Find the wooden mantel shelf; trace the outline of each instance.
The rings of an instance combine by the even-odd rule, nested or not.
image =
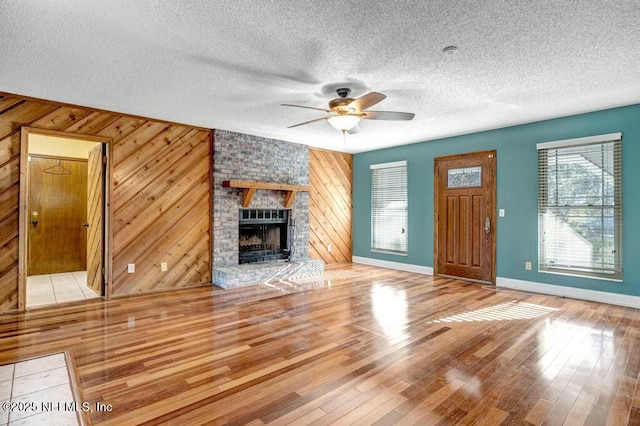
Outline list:
[[[247,208],[256,189],[279,190],[286,192],[284,207],[289,209],[293,203],[297,192],[309,192],[309,187],[305,185],[295,185],[266,182],[231,180],[227,180],[223,182],[223,187],[232,188],[239,188],[243,190],[243,197],[242,204],[243,208]]]

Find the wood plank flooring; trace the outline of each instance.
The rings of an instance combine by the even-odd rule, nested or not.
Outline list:
[[[640,310],[609,305],[497,289],[463,282],[360,265],[329,266],[325,283],[291,283],[223,291],[210,286],[151,295],[85,302],[0,316],[0,364],[67,349],[75,362],[82,400],[113,405],[112,411],[90,413],[93,425],[147,424],[338,425],[532,424],[611,425],[640,424],[640,392],[637,387],[640,370]]]

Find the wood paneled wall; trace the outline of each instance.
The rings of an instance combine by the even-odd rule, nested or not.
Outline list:
[[[309,149],[310,214],[310,231],[309,240],[311,257],[321,259],[327,264],[351,262],[352,254],[352,155],[343,153],[317,149]],[[331,252],[327,249],[331,245]]]
[[[164,289],[173,289],[211,282],[210,216],[211,184],[211,131],[124,115],[0,94],[0,311],[17,309],[18,285],[18,217],[20,153],[20,130],[22,126],[104,137],[111,139],[112,185],[111,213],[112,255],[112,280],[111,295],[124,295]],[[136,263],[136,273],[127,274],[127,263]],[[160,272],[160,262],[168,262],[168,272]]]

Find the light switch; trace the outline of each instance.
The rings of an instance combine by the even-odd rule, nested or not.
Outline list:
[[[499,209],[499,217],[504,217],[505,215],[505,209]]]
[[[165,262],[161,262],[160,264],[160,268],[161,272],[166,272],[168,268],[167,267],[167,263]]]
[[[128,264],[128,273],[134,273],[135,271],[135,263],[132,263]]]

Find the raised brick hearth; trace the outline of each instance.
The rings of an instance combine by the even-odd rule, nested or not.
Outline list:
[[[274,262],[243,264],[231,267],[214,268],[214,282],[217,286],[227,289],[250,285],[265,284],[270,284],[280,282],[296,282],[296,280],[301,280],[305,281],[311,277],[318,277],[319,282],[323,280],[324,265],[323,261],[319,259],[307,259],[303,260],[290,262]]]

